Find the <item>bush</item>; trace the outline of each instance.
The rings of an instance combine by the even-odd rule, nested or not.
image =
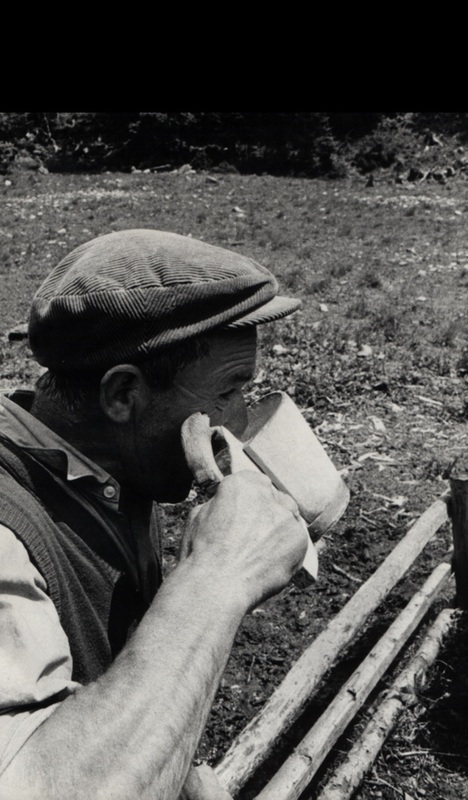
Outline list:
[[[20,112],[10,113],[2,112],[0,116],[0,172],[4,174],[8,172],[19,158],[31,160],[39,166],[43,163],[43,159],[47,157],[49,149],[53,150],[53,142],[47,120],[47,114],[35,112]]]
[[[386,168],[397,165],[404,166],[408,159],[412,160],[419,149],[423,150],[424,144],[422,134],[415,129],[414,114],[408,113],[390,117],[386,117],[381,120],[373,132],[361,138],[351,150],[351,163],[363,174],[369,173],[378,168]]]

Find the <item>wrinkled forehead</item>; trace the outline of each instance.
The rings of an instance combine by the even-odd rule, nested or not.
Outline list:
[[[255,361],[257,350],[257,327],[253,326],[248,328],[238,330],[226,329],[222,329],[209,334],[208,337],[210,353],[215,357],[221,360],[230,359],[240,359],[248,361]]]
[[[245,383],[253,377],[255,371],[257,350],[257,334],[256,327],[239,330],[221,330],[211,333],[206,337],[209,347],[209,352],[183,370],[186,375],[190,375],[200,381],[227,379],[240,383]]]

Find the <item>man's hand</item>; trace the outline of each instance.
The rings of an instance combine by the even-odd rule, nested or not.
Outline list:
[[[189,517],[188,528],[190,554],[169,575],[129,641],[106,672],[62,702],[27,741],[0,778],[0,798],[14,797],[9,788],[14,785],[17,796],[31,800],[96,797],[124,800],[130,798],[174,800],[180,796],[236,634],[245,612],[282,588],[300,566],[306,551],[306,535],[293,500],[275,489],[267,477],[248,470],[223,479],[214,497]],[[224,791],[217,786],[211,774],[203,776],[200,771],[188,779],[186,790],[205,800],[223,798]]]
[[[187,777],[181,794],[179,800],[232,800],[231,795],[222,788],[214,771],[208,764],[203,764],[191,769]]]
[[[259,473],[246,470],[226,477],[220,484],[214,497],[203,505],[195,508],[189,516],[183,549],[199,567],[201,563],[208,574],[220,580],[224,593],[231,590],[251,608],[282,589],[301,566],[307,547],[307,538],[295,501],[289,496],[275,489],[269,478]]]

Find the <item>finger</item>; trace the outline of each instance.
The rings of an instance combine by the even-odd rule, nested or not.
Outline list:
[[[301,519],[299,508],[295,500],[288,494],[276,488],[270,478],[266,475],[264,473],[244,470],[243,474],[248,476],[249,483],[251,484],[256,482],[267,489],[269,489],[273,495],[274,499],[290,511],[297,519]]]
[[[193,507],[190,511],[188,517],[188,523],[193,522],[196,517],[203,507],[204,504],[200,503],[200,504]]]
[[[190,535],[186,532],[183,536],[180,544],[179,553],[179,562],[185,560],[190,554],[192,548],[191,545],[191,539]]]
[[[216,775],[213,769],[206,764],[202,764],[197,767],[190,770],[185,782],[181,797],[184,800],[232,800],[231,795],[222,788]]]
[[[183,536],[180,544],[179,553],[179,561],[183,560],[189,556],[192,550],[192,537],[190,531],[192,530],[191,525],[203,506],[199,505],[192,508],[189,514]]]
[[[273,492],[276,500],[285,508],[289,510],[298,520],[301,516],[297,502],[288,494],[277,489],[272,485]]]

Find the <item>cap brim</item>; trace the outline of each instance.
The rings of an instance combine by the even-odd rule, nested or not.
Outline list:
[[[274,321],[284,317],[296,311],[302,304],[300,300],[282,296],[276,296],[263,305],[229,323],[225,327],[230,329],[266,323]]]

